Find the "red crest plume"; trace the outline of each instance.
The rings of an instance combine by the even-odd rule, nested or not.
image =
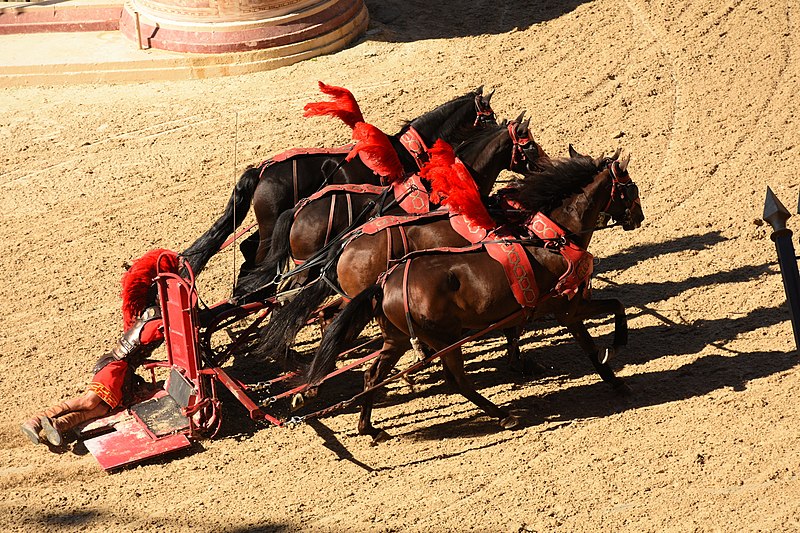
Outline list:
[[[353,130],[353,139],[358,142],[347,156],[347,161],[352,160],[356,155],[360,156],[363,163],[374,172],[381,176],[386,177],[390,184],[402,178],[404,174],[404,170],[398,156],[387,135],[375,126],[360,121]]]
[[[420,175],[431,182],[431,200],[446,206],[453,212],[463,215],[474,224],[488,230],[494,229],[497,225],[491,217],[481,199],[477,185],[464,164],[457,160],[452,147],[440,138],[429,151],[430,160],[420,171]]]
[[[351,92],[345,88],[327,85],[320,81],[319,86],[322,92],[333,97],[333,101],[329,102],[323,102],[309,103],[304,106],[304,117],[328,115],[337,117],[353,129],[358,122],[365,122],[359,106]]]
[[[146,253],[140,258],[135,261],[122,277],[122,289],[121,296],[123,301],[122,306],[124,329],[129,329],[145,308],[156,303],[153,288],[153,281],[157,273],[157,262],[162,253],[166,254],[161,262],[161,269],[177,274],[179,267],[178,255],[171,251],[164,249],[154,249]]]

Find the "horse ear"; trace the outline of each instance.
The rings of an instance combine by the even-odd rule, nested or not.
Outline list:
[[[478,95],[482,95],[483,93],[483,91],[484,85],[481,85],[474,90],[474,93]]]
[[[622,159],[619,164],[620,172],[625,173],[631,157],[630,153],[627,153]]]
[[[619,157],[621,153],[621,148],[617,148],[617,149],[613,155],[611,157],[612,160],[617,160]]]
[[[569,153],[569,157],[572,158],[583,157],[583,155],[576,151],[571,143],[570,142],[568,149]]]
[[[490,101],[492,97],[495,92],[495,89],[492,89],[485,98],[486,103],[489,104]]]
[[[526,112],[524,109],[520,114],[515,120],[518,123],[522,121],[524,116]]]

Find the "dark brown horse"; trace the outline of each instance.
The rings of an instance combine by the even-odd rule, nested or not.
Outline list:
[[[384,380],[399,359],[412,345],[412,339],[418,339],[429,351],[439,351],[458,341],[468,329],[484,329],[519,311],[521,306],[500,263],[479,247],[463,253],[425,252],[402,261],[386,277],[383,285],[374,285],[361,293],[339,314],[328,329],[307,375],[308,383],[315,387],[328,374],[343,346],[373,317],[377,319],[384,341],[379,357],[365,374],[365,390]],[[569,330],[589,357],[602,379],[624,393],[628,388],[608,366],[607,357],[627,343],[627,321],[623,305],[616,299],[591,299],[584,279],[569,295],[560,288],[562,276],[571,272],[575,265],[554,251],[568,247],[585,251],[603,211],[620,222],[625,230],[637,229],[644,218],[638,198],[638,190],[627,175],[627,159],[619,161],[615,158],[596,160],[585,156],[557,161],[547,170],[522,179],[518,184],[519,202],[531,211],[544,213],[567,233],[568,238],[544,241],[537,237],[528,237],[523,245],[532,266],[538,301],[529,307],[529,319],[552,315]],[[479,394],[465,374],[461,349],[457,348],[441,354],[446,380],[468,399],[509,429],[519,424],[517,419]],[[605,314],[615,314],[615,330],[613,346],[601,355],[583,322],[587,318]],[[370,392],[364,395],[358,433],[381,439],[388,436],[370,423],[374,395]]]
[[[273,248],[269,258],[249,277],[242,279],[237,290],[244,294],[250,293],[260,298],[267,294],[259,288],[275,277],[276,271],[291,255],[293,259],[307,260],[323,249],[330,235],[338,235],[351,225],[351,213],[357,212],[376,200],[376,194],[358,194],[349,203],[340,199],[331,211],[331,204],[336,195],[322,198],[306,205],[296,213],[290,212],[281,215],[274,236]],[[502,170],[507,169],[517,172],[528,172],[550,160],[542,148],[531,139],[527,121],[520,123],[519,119],[510,123],[488,128],[457,148],[457,156],[465,164],[483,196],[487,195]],[[253,354],[262,357],[274,356],[283,357],[312,312],[333,292],[325,283],[318,281],[311,288],[303,290],[297,297],[284,306],[273,311],[268,324],[260,333],[259,342],[254,346]],[[314,256],[321,259],[320,268],[329,266],[328,253]],[[390,213],[403,212],[395,207],[384,211]]]
[[[333,153],[304,153],[300,149],[297,154],[275,161],[269,160],[244,172],[234,189],[222,216],[182,254],[191,264],[195,275],[199,274],[213,255],[217,253],[225,240],[241,225],[252,203],[258,224],[258,231],[243,241],[240,247],[246,259],[241,269],[243,273],[253,268],[267,256],[276,219],[282,213],[296,204],[299,199],[309,196],[327,183],[379,183],[379,178],[357,158],[343,164],[347,150]],[[484,96],[480,87],[466,95],[456,98],[409,122],[390,139],[405,169],[410,173],[419,170],[416,160],[400,141],[402,135],[412,129],[417,132],[424,143],[431,146],[438,138],[456,146],[487,125],[497,124],[489,102],[493,93]]]

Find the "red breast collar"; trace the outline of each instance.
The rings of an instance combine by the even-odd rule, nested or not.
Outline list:
[[[541,213],[537,213],[532,218],[528,226],[531,232],[545,242],[545,247],[555,249],[560,253],[567,263],[567,270],[560,278],[553,291],[558,296],[564,296],[571,298],[577,294],[580,287],[587,283],[593,271],[594,259],[590,253],[568,239],[565,231],[556,223]]]
[[[401,135],[399,140],[413,158],[420,169],[429,161],[428,148],[418,132],[412,127],[408,127],[408,129]]]

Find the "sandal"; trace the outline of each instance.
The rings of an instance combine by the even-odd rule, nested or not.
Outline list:
[[[23,423],[20,426],[23,433],[32,443],[37,444],[43,443],[44,440],[40,434],[42,428],[40,422],[38,418],[34,418]]]
[[[63,444],[63,438],[61,434],[58,430],[54,421],[48,417],[42,416],[40,420],[44,434],[48,442],[54,446],[59,447]]]

